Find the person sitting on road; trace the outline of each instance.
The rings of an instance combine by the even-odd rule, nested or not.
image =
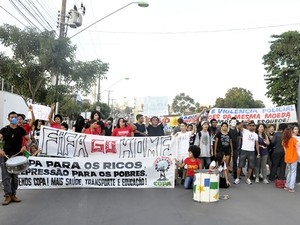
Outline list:
[[[184,188],[187,189],[192,189],[194,184],[194,171],[202,168],[201,160],[199,158],[200,153],[200,149],[198,146],[194,145],[190,145],[188,149],[188,157],[186,158],[185,159],[181,165],[178,160],[176,160],[176,164],[178,167],[185,168],[183,167],[187,166],[187,171],[184,183]]]

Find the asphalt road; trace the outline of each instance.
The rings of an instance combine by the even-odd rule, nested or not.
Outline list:
[[[300,187],[297,187],[295,193],[290,193],[281,189],[276,189],[274,183],[266,184],[261,183],[249,185],[248,186],[243,179],[240,185],[233,185],[228,189],[220,189],[220,194],[229,194],[229,199],[211,203],[202,203],[193,201],[193,194],[192,190],[186,190],[180,185],[173,189],[67,189],[45,190],[18,190],[18,196],[22,199],[22,203],[12,203],[7,206],[0,206],[0,225],[78,225],[151,225],[155,224],[192,225],[197,225],[201,224],[210,225],[231,225],[240,224],[244,225],[265,224],[270,224],[274,225],[287,224],[299,224],[300,202]]]

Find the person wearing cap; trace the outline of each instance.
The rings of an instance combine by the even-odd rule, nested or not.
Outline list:
[[[200,154],[200,158],[202,161],[203,168],[208,169],[211,162],[211,157],[213,154],[213,145],[212,138],[209,132],[208,133],[209,122],[207,121],[202,121],[201,124],[201,129],[196,135],[194,144],[200,147],[201,151]]]
[[[252,184],[251,180],[250,179],[252,172],[255,167],[255,160],[256,156],[255,155],[255,151],[257,151],[257,157],[260,157],[259,151],[258,136],[256,132],[255,134],[255,122],[252,120],[248,122],[247,129],[243,128],[241,128],[242,138],[242,143],[241,150],[239,158],[239,163],[237,171],[237,178],[235,179],[234,184],[239,184],[240,182],[240,177],[242,169],[243,168],[244,168],[246,164],[246,160],[248,160],[248,170],[246,182],[248,184]]]

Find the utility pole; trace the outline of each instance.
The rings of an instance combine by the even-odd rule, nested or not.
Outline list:
[[[59,37],[62,38],[60,37],[65,37],[65,26],[66,10],[66,0],[62,0],[62,3],[60,17],[60,28]]]
[[[60,28],[59,33],[59,38],[61,38],[65,37],[65,27],[66,9],[66,0],[62,0],[62,3],[60,15],[60,19],[59,28]],[[59,109],[58,92],[58,87],[60,75],[58,74],[56,74],[55,92],[56,107],[55,108],[55,114],[58,114]]]

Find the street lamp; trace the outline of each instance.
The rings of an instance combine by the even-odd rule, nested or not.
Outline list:
[[[105,91],[109,92],[108,93],[108,105],[109,107],[110,97],[110,92],[111,92],[113,91],[109,89],[111,88],[123,80],[129,80],[129,78],[127,77],[123,77],[125,78],[122,78],[117,81],[104,90],[102,93]]]
[[[137,4],[140,7],[144,7],[144,8],[149,6],[149,4],[145,2],[132,2],[130,3],[129,3],[122,7],[114,11],[100,19],[89,25],[83,29],[71,36],[69,39],[71,39],[87,29],[91,27],[101,21],[112,15],[125,8],[133,4]]]

